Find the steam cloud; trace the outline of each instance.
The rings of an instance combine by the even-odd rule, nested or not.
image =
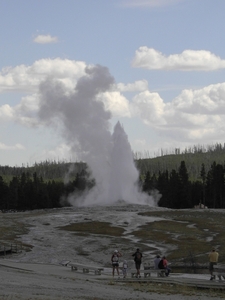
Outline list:
[[[61,130],[61,134],[71,149],[72,153],[76,153],[80,160],[85,161],[89,167],[91,171],[96,183],[95,187],[78,199],[71,194],[69,198],[70,203],[74,205],[89,205],[102,204],[107,205],[116,203],[119,199],[129,203],[134,203],[154,205],[158,199],[149,196],[139,192],[137,183],[139,175],[133,161],[132,153],[128,138],[123,128],[119,122],[115,126],[113,134],[110,131],[110,125],[111,113],[105,110],[104,105],[99,99],[98,95],[110,89],[114,81],[107,68],[98,65],[86,68],[86,75],[79,79],[74,90],[69,91],[63,83],[49,78],[40,85],[39,94],[39,119],[47,126],[53,126]]]

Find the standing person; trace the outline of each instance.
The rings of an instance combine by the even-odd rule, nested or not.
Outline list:
[[[136,278],[137,276],[137,278],[140,277],[138,278],[142,277],[140,275],[140,269],[142,261],[142,253],[141,253],[139,248],[137,248],[136,252],[133,254],[131,255],[134,257],[135,265],[137,272]]]
[[[127,274],[128,265],[126,260],[124,260],[123,265],[122,271],[123,273],[123,278],[126,278]]]
[[[209,254],[209,271],[211,276],[210,280],[211,280],[215,279],[215,275],[213,275],[214,267],[214,265],[216,265],[218,261],[219,255],[215,248],[213,247],[211,252]]]
[[[112,266],[113,270],[112,268],[112,274],[114,278],[115,268],[117,271],[118,277],[119,275],[119,257],[123,256],[122,255],[118,250],[115,250],[111,257]]]

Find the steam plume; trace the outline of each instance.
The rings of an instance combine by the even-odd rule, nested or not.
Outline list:
[[[96,184],[94,188],[80,199],[75,199],[72,194],[69,200],[74,205],[112,204],[120,200],[130,203],[150,204],[154,205],[154,199],[138,192],[138,172],[134,164],[130,145],[126,134],[119,121],[115,127],[112,135],[110,131],[110,125],[111,113],[105,110],[103,103],[98,100],[98,95],[110,89],[114,81],[107,68],[97,65],[97,66],[86,68],[86,74],[78,81],[74,90],[69,91],[63,83],[49,78],[40,85],[39,106],[39,117],[42,123],[53,126],[59,129],[62,136],[70,147],[72,152],[77,154],[80,160],[85,161],[89,167],[95,180]]]

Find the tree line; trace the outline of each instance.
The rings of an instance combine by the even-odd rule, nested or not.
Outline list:
[[[143,191],[150,194],[152,190],[157,189],[161,195],[158,205],[162,207],[177,209],[193,208],[196,205],[202,205],[211,208],[225,208],[225,165],[213,163],[208,171],[206,171],[204,163],[202,164],[199,176],[200,179],[195,181],[191,181],[186,167],[185,161],[181,161],[178,171],[174,170],[155,173],[151,175],[149,171],[146,172],[142,187]]]
[[[186,147],[186,148],[182,150],[179,148],[162,149],[162,148],[150,155],[150,151],[137,152],[133,152],[134,159],[137,160],[145,159],[149,159],[152,157],[159,157],[172,155],[199,154],[207,153],[212,154],[219,154],[223,152],[225,152],[225,142],[224,144],[219,143],[208,145],[197,145]]]
[[[63,162],[49,161],[47,160],[39,163],[35,163],[35,164],[31,166],[27,165],[28,166],[22,165],[21,167],[13,166],[14,167],[8,166],[0,166],[0,174],[6,181],[12,177],[15,176],[20,176],[24,173],[28,173],[32,174],[36,173],[38,177],[42,177],[45,180],[62,180],[65,176],[65,174],[70,174],[70,177],[75,177],[77,173],[79,173],[87,169],[87,167],[86,163],[82,162],[74,162],[76,163],[61,161]]]
[[[10,173],[9,168],[4,167],[0,167],[0,172],[3,171],[8,174],[0,174],[0,210],[22,210],[33,209],[54,208],[71,205],[66,200],[69,194],[73,193],[78,197],[85,189],[90,189],[95,185],[95,181],[89,178],[88,169],[86,163],[75,163],[75,168],[71,169],[72,163],[65,166],[61,163],[58,166],[61,171],[56,171],[57,167],[53,164],[46,163],[35,166],[35,172],[23,171],[26,169],[19,169],[13,168],[14,175],[9,178]],[[140,175],[140,188],[143,192],[151,194],[151,190],[158,190],[161,195],[158,205],[162,207],[166,207],[176,209],[192,208],[200,203],[210,208],[225,208],[225,165],[220,163],[213,162],[210,167],[202,163],[196,180],[191,179],[186,165],[186,161],[182,160],[178,168],[169,170],[159,169],[155,172],[151,170],[147,170]],[[52,179],[48,179],[42,176],[44,174],[61,176],[60,180]],[[70,173],[65,183],[63,180],[62,175],[65,171]]]
[[[86,189],[90,189],[94,185],[94,181],[88,179],[88,175],[86,171],[82,170],[81,172],[77,173],[74,179],[70,180],[66,183],[62,181],[58,181],[52,180],[44,181],[42,177],[38,176],[36,172],[32,175],[28,172],[23,172],[20,176],[15,176],[7,183],[4,181],[2,176],[0,176],[0,210],[4,212],[4,211],[15,210],[28,210],[50,208],[56,208],[71,205],[66,201],[67,197],[70,193],[74,193],[78,195]]]
[[[202,165],[204,162],[206,172],[209,171],[214,161],[222,165],[225,161],[225,147],[220,144],[216,144],[206,148],[202,146],[195,146],[182,152],[178,151],[171,154],[163,154],[154,158],[149,158],[135,159],[136,165],[141,174],[146,174],[147,171],[149,171],[151,175],[155,173],[168,171],[169,173],[173,170],[178,171],[181,161],[185,161],[190,180],[195,181],[199,179]]]

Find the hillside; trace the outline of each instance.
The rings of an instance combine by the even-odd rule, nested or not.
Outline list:
[[[141,191],[150,195],[155,190],[160,196],[160,200],[157,202],[159,206],[177,209],[182,208],[191,208],[201,203],[210,208],[225,208],[225,182],[224,178],[225,170],[225,150],[220,148],[213,151],[204,152],[196,151],[195,153],[191,152],[173,154],[152,158],[135,160],[137,167],[140,171],[140,177],[142,182],[139,182],[139,187]],[[77,197],[85,190],[91,190],[95,185],[95,179],[91,178],[86,163],[82,162],[71,163],[65,162],[50,162],[46,161],[33,166],[19,167],[0,166],[0,210],[17,209],[32,209],[68,206],[67,197],[71,193]],[[126,180],[121,179],[120,185],[127,188]],[[126,173],[129,179],[129,174]]]
[[[36,163],[32,166],[13,167],[7,166],[0,166],[0,175],[5,180],[3,181],[9,182],[12,178],[13,177],[20,176],[24,173],[28,173],[31,175],[35,173],[36,173],[38,177],[42,177],[44,181],[51,180],[59,181],[63,181],[67,176],[71,179],[75,178],[76,174],[79,173],[79,175],[82,171],[86,170],[86,164],[82,162],[69,163],[67,162],[45,161],[40,163]]]
[[[212,149],[210,149],[206,152],[202,152],[198,150],[190,150],[190,152],[186,152],[181,154],[171,154],[160,156],[153,158],[149,158],[135,159],[136,165],[142,176],[148,171],[152,174],[157,174],[161,172],[174,170],[177,171],[180,165],[181,161],[185,161],[185,163],[190,179],[195,181],[200,178],[200,172],[203,162],[207,173],[214,161],[218,164],[224,165],[225,159],[225,148],[219,147],[215,147]],[[82,162],[77,162],[73,163],[69,162],[44,161],[44,162],[34,164],[33,166],[12,167],[6,166],[0,166],[0,176],[2,176],[5,181],[9,181],[14,176],[20,176],[24,172],[28,172],[32,174],[36,172],[38,176],[43,178],[45,180],[63,180],[68,173],[71,178],[76,177],[76,173],[80,173],[87,168],[86,164]]]
[[[185,161],[185,163],[190,179],[195,181],[200,178],[200,173],[203,162],[207,173],[214,161],[218,164],[224,165],[225,159],[225,150],[220,151],[213,151],[202,153],[196,152],[198,153],[188,153],[176,154],[166,155],[154,158],[142,159],[137,160],[136,163],[137,167],[142,175],[148,171],[152,174],[158,174],[159,170],[161,172],[175,170],[177,171],[180,165],[181,161]]]

